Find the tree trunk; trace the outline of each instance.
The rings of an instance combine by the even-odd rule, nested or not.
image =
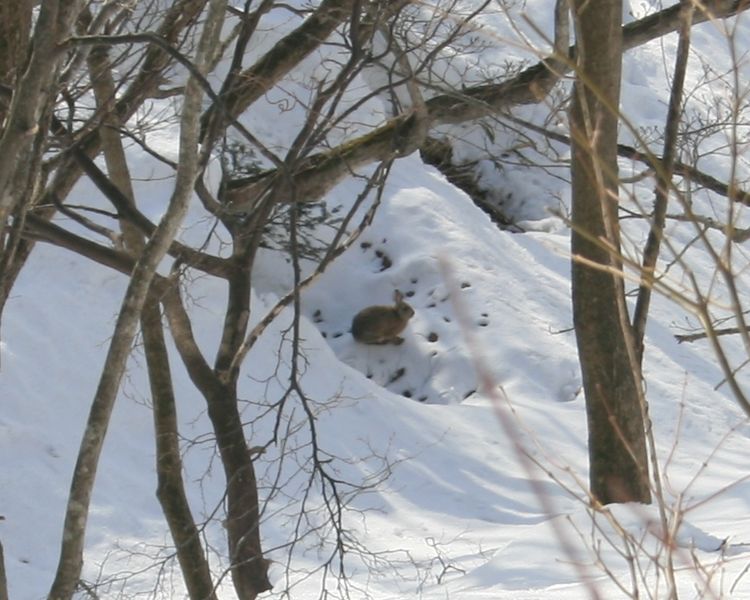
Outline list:
[[[73,24],[80,11],[82,0],[69,1],[50,0],[41,4],[36,20],[30,56],[22,76],[18,77],[0,141],[0,184],[0,223],[5,224],[16,206],[24,200],[29,167],[36,162],[34,154],[35,140],[43,127],[42,116],[49,108],[54,99],[55,92],[53,84],[58,69],[65,55],[60,50],[59,46],[71,33]]]
[[[199,531],[195,524],[185,492],[182,476],[182,464],[179,445],[176,407],[168,356],[164,335],[158,298],[152,293],[145,303],[141,322],[146,358],[152,395],[156,446],[156,457],[158,481],[157,495],[171,532],[184,580],[191,600],[217,600],[209,566],[202,546]]]
[[[166,311],[172,336],[190,377],[207,401],[208,414],[215,433],[227,484],[226,525],[233,583],[239,600],[253,600],[261,593],[272,588],[267,575],[268,561],[263,557],[259,525],[259,503],[255,471],[238,407],[236,377],[230,377],[227,382],[221,381],[218,375],[205,360],[195,341],[191,325],[176,287],[171,287],[162,301]]]
[[[0,84],[13,88],[19,75],[23,70],[27,52],[31,26],[33,4],[31,0],[4,0],[0,5]],[[7,99],[0,95],[0,130],[5,118],[7,107]]]
[[[622,51],[622,0],[575,0],[575,13],[578,60],[570,117],[572,144],[572,283],[573,315],[586,400],[589,435],[590,483],[592,495],[601,503],[635,501],[650,502],[647,458],[639,370],[633,356],[632,333],[626,307],[619,255],[617,153],[617,133]]]
[[[263,558],[259,530],[260,513],[256,477],[251,455],[245,439],[238,407],[236,383],[218,386],[214,395],[208,398],[208,413],[214,427],[227,482],[227,502],[226,525],[233,583],[240,600],[254,600],[259,594],[272,588],[268,577],[268,560]]]
[[[3,547],[0,542],[0,600],[9,600],[8,590],[7,585],[7,579],[5,571],[5,565]]]
[[[0,96],[0,203],[0,317],[17,274],[14,264],[27,244],[20,236],[27,207],[37,195],[36,188],[40,180],[41,155],[44,151],[44,131],[33,131],[34,127],[45,128],[50,105],[43,98],[46,92],[44,85],[36,89],[32,84],[35,76],[43,81],[55,71],[52,60],[43,61],[45,66],[39,70],[38,55],[46,50],[37,43],[30,44],[34,2],[30,0],[3,0],[0,4],[0,82],[3,92]],[[55,29],[60,23],[54,24],[45,9],[37,14],[36,27],[42,34],[35,34],[35,38],[44,37],[54,40],[57,33]],[[39,103],[29,112],[25,111],[34,104]],[[19,136],[20,129],[26,132]]]
[[[136,264],[122,304],[97,390],[91,408],[73,475],[64,524],[62,545],[56,575],[49,594],[50,600],[70,600],[78,583],[83,564],[84,537],[93,487],[100,456],[114,404],[147,294],[157,268],[177,234],[188,208],[194,183],[198,173],[198,143],[200,111],[203,94],[201,86],[195,77],[189,77],[185,90],[180,128],[179,165],[177,171],[174,190],[165,214]],[[210,6],[197,51],[196,65],[205,73],[212,58],[224,14],[224,3],[219,0],[211,0]]]

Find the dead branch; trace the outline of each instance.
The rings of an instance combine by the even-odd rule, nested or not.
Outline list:
[[[705,331],[693,333],[694,334],[675,334],[675,338],[679,343],[696,341],[709,338],[709,335],[718,336],[735,335],[743,332],[742,328],[735,327],[715,329],[709,334]],[[744,328],[744,332],[750,332],[750,328]]]

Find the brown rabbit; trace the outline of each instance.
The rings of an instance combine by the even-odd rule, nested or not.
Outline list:
[[[367,307],[356,314],[352,322],[351,331],[355,340],[367,344],[385,344],[392,343],[397,345],[403,343],[404,339],[398,336],[405,328],[409,319],[414,315],[414,309],[403,300],[403,295],[399,290],[395,290],[394,295],[395,306],[376,305]]]

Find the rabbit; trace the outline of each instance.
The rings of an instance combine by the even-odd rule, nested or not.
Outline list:
[[[394,295],[395,306],[375,305],[364,308],[353,318],[351,329],[354,339],[362,343],[379,345],[391,343],[398,345],[404,342],[403,338],[398,336],[405,328],[409,319],[415,314],[414,309],[403,300],[403,295],[399,290],[395,290]]]

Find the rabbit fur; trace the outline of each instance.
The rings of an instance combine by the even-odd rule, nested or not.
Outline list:
[[[374,305],[365,308],[355,315],[352,322],[351,331],[354,339],[362,343],[379,345],[391,343],[399,345],[405,340],[397,335],[404,330],[409,320],[414,314],[414,309],[403,300],[403,295],[399,290],[395,290],[394,295],[395,305]]]

